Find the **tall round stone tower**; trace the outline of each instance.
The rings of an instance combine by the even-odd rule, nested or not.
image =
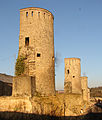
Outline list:
[[[81,94],[82,90],[81,89],[81,80],[80,75],[81,77],[81,72],[80,59],[78,58],[65,58],[65,74],[64,89],[65,93],[74,93]]]
[[[54,50],[54,32],[53,23],[54,17],[52,13],[45,9],[32,7],[30,8],[28,8],[20,9],[20,25],[19,44],[19,56],[24,56],[26,68],[24,72],[26,75],[33,76],[35,77],[36,89],[37,92],[43,95],[54,95],[55,93],[55,69]]]

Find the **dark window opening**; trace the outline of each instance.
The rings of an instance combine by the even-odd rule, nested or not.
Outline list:
[[[69,70],[67,70],[67,71],[69,75]]]
[[[75,78],[75,76],[72,77]]]
[[[37,57],[40,57],[42,55],[39,53],[37,53]]]
[[[29,46],[29,37],[26,37],[25,40],[25,46]]]
[[[40,17],[40,12],[38,12],[38,16]]]
[[[45,12],[44,14],[44,19],[45,17]]]
[[[33,10],[32,12],[32,17],[33,15]]]
[[[26,12],[26,17],[28,17],[28,12]]]

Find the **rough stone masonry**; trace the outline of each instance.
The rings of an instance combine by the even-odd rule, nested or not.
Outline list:
[[[30,7],[32,8],[28,8],[20,9],[20,25],[19,44],[19,51],[18,56],[22,56],[25,58],[24,63],[25,61],[26,68],[24,72],[24,74],[35,78],[35,82],[36,90],[39,94],[46,95],[54,95],[55,93],[55,69],[54,50],[54,32],[53,23],[54,17],[52,14],[52,13],[45,9]],[[13,82],[16,82],[18,80],[14,78]],[[16,91],[13,89],[14,90],[13,93]],[[22,85],[22,82],[21,83]]]

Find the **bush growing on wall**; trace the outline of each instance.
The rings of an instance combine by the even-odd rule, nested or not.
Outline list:
[[[24,57],[22,56],[21,56],[17,58],[15,68],[15,75],[18,76],[24,73],[25,65],[24,61]]]

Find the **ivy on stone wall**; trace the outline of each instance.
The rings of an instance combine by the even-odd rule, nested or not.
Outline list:
[[[15,75],[18,76],[24,73],[25,66],[24,59],[26,59],[22,56],[19,57],[19,55],[16,61],[15,70]]]

